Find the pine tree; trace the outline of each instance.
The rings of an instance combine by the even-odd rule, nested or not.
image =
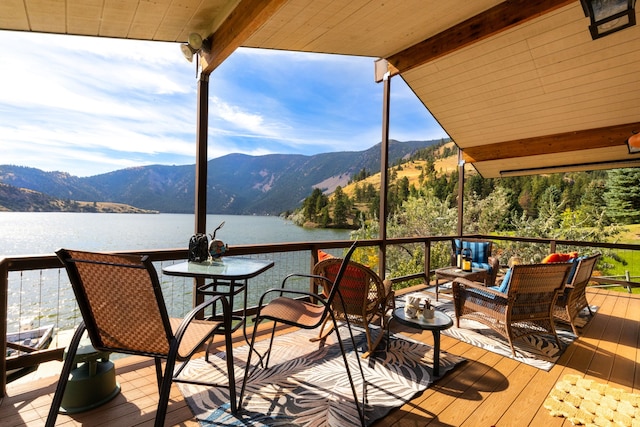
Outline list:
[[[615,222],[623,224],[631,224],[640,222],[640,169],[630,168],[616,169],[609,171],[606,182],[607,188],[605,195],[605,199],[607,202],[607,215]]]

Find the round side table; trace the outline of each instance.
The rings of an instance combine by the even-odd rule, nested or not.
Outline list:
[[[394,309],[392,318],[402,325],[417,329],[425,330],[429,330],[433,333],[434,347],[434,360],[433,373],[435,377],[439,376],[440,337],[440,332],[451,327],[453,324],[453,320],[446,314],[440,311],[435,310],[433,319],[425,319],[421,316],[414,318],[406,317],[404,311],[404,307]]]

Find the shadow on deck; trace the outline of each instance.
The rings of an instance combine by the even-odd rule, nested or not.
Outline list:
[[[577,374],[633,392],[640,391],[638,341],[640,334],[640,296],[597,289],[588,289],[589,304],[600,306],[593,320],[584,328],[581,336],[567,348],[555,366],[547,372],[442,335],[441,347],[443,351],[464,357],[467,361],[446,375],[425,391],[375,424],[381,426],[502,426],[524,425],[550,427],[571,424],[562,418],[552,417],[542,405],[555,383],[566,374]],[[102,425],[137,426],[152,425],[158,397],[154,366],[151,360],[133,356],[116,359],[117,380],[122,388],[122,393],[108,403],[96,409],[70,416],[59,415],[57,425]],[[0,407],[0,426],[43,425],[48,411],[57,380],[55,375],[8,384],[6,396]],[[167,415],[167,425],[194,426],[198,425],[176,385],[173,385]],[[421,333],[394,324],[394,330],[431,345],[432,339],[431,332]],[[49,372],[55,374],[60,365],[50,361]],[[243,345],[239,337],[235,344]]]

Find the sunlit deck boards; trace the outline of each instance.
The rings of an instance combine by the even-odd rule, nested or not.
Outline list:
[[[504,426],[525,425],[551,427],[572,425],[563,419],[551,417],[541,404],[558,379],[566,374],[575,373],[634,392],[640,391],[640,379],[638,345],[640,326],[640,296],[590,288],[588,295],[590,303],[600,307],[597,314],[578,340],[571,345],[552,369],[546,372],[461,342],[442,335],[442,350],[465,357],[467,361],[407,404],[391,413],[375,426]],[[122,394],[107,404],[95,410],[72,416],[59,416],[57,425],[108,425],[129,426],[152,425],[157,401],[157,389],[153,364],[142,358],[130,357],[115,361]],[[55,378],[46,378],[34,383],[8,386],[8,395],[0,407],[0,426],[43,425],[55,385]],[[198,426],[178,389],[175,385],[172,389],[166,425]],[[397,327],[398,331],[431,344],[431,332],[421,334]]]

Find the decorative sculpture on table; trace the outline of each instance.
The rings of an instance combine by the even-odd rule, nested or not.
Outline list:
[[[420,297],[416,296],[407,295],[406,298],[404,310],[406,317],[411,318],[417,318],[420,310]]]
[[[222,257],[222,255],[228,250],[228,246],[220,240],[215,239],[217,231],[224,226],[225,222],[223,221],[213,232],[210,236],[211,236],[211,240],[209,243],[209,254],[213,260],[217,260]]]

